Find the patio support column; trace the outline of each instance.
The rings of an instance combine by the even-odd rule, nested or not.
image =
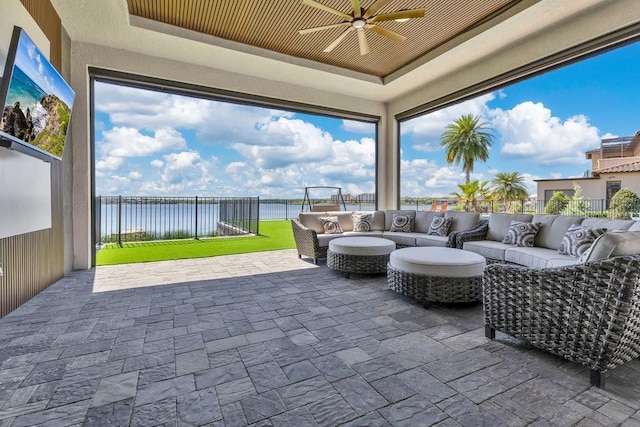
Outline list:
[[[384,104],[384,112],[379,123],[378,134],[378,155],[377,174],[376,178],[378,194],[378,209],[394,209],[398,208],[399,194],[399,128],[397,119],[389,112],[389,104]]]

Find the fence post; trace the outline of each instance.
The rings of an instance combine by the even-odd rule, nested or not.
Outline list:
[[[256,199],[256,205],[257,209],[256,216],[256,235],[259,235],[259,231],[260,209],[260,200],[259,195]]]
[[[195,236],[195,240],[198,240],[198,197],[196,194],[195,199],[195,230],[194,234]]]
[[[118,197],[118,234],[117,232],[118,238],[118,245],[122,245],[121,238],[121,218],[122,214],[121,210],[122,206],[121,201],[122,197],[120,194]]]

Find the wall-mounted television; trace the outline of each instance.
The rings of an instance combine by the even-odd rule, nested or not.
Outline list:
[[[0,146],[19,151],[44,160],[62,159],[75,93],[21,27],[14,27],[3,76],[0,85],[0,105],[2,109],[2,116],[0,120]]]

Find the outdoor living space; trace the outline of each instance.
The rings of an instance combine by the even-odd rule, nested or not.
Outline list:
[[[349,279],[325,266],[297,258],[295,250],[104,267],[72,273],[0,320],[0,425],[259,425],[288,426],[381,425],[640,425],[640,363],[637,359],[606,373],[606,388],[590,387],[587,368],[531,348],[499,332],[495,340],[485,338],[481,304],[449,305],[422,305],[389,289],[385,275],[353,275]]]

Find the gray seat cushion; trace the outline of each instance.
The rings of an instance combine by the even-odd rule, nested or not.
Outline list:
[[[512,246],[505,251],[505,261],[515,263],[526,266],[530,268],[539,268],[556,267],[575,264],[577,263],[577,258],[567,255],[558,254],[557,250],[545,248],[531,247],[518,247]]]
[[[463,249],[479,254],[487,258],[503,261],[505,260],[505,251],[510,248],[514,248],[512,245],[508,245],[498,241],[486,240],[481,240],[479,241],[471,241],[463,243]]]
[[[383,231],[383,237],[391,240],[400,245],[407,246],[416,246],[416,237],[423,234],[422,233],[406,232],[397,232]]]
[[[416,246],[421,246],[442,247],[446,247],[449,237],[445,236],[429,235],[424,234],[416,237]]]

